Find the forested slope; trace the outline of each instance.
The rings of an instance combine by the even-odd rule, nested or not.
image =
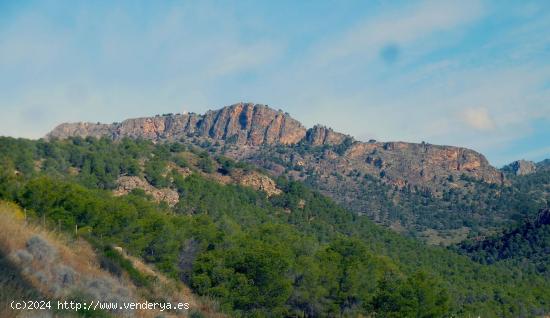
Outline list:
[[[478,261],[485,264],[506,263],[520,266],[524,269],[539,273],[550,278],[550,210],[547,208],[541,210],[536,217],[530,220],[529,219],[519,226],[508,229],[499,234],[484,239],[464,242],[458,245],[458,251],[469,256],[474,260]]]
[[[280,194],[270,194],[233,182],[240,173],[264,173],[251,166],[208,154],[201,150],[176,143],[153,144],[149,141],[124,139],[119,142],[89,138],[46,142],[0,137],[0,198],[16,202],[27,209],[29,217],[45,218],[50,225],[64,231],[72,231],[77,225],[83,237],[102,246],[116,243],[173,278],[188,283],[196,293],[216,299],[224,312],[237,316],[351,316],[375,314],[380,317],[434,317],[478,315],[485,317],[530,317],[550,312],[550,280],[535,272],[522,272],[520,267],[505,264],[483,265],[443,248],[427,246],[413,239],[403,237],[345,209],[299,182],[278,178],[275,183]],[[176,191],[179,199],[175,204],[159,203],[143,190],[135,189],[120,197],[112,196],[121,175],[143,178],[154,187]]]

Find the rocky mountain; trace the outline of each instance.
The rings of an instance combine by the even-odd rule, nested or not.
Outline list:
[[[301,181],[331,197],[349,209],[400,231],[415,233],[436,229],[437,234],[446,230],[459,231],[444,235],[454,237],[451,241],[463,239],[467,232],[463,228],[492,226],[510,217],[496,217],[501,209],[492,203],[491,207],[470,199],[479,189],[472,183],[498,186],[509,183],[504,172],[491,166],[482,154],[466,148],[418,143],[396,142],[360,141],[319,124],[309,129],[286,113],[261,104],[239,103],[216,110],[211,110],[202,115],[194,113],[168,114],[125,120],[119,123],[106,124],[96,123],[63,123],[46,135],[46,139],[65,139],[71,137],[106,137],[116,141],[125,138],[141,138],[158,142],[179,142],[200,147],[218,155],[222,155],[259,166],[276,176],[284,175],[292,179]],[[435,238],[428,232],[429,240],[437,244],[448,239]],[[502,192],[490,188],[491,195],[499,197]],[[495,201],[487,195],[483,202]]]
[[[217,110],[209,111],[202,115],[193,113],[174,114],[125,120],[120,123],[106,124],[96,123],[66,123],[58,126],[45,137],[49,139],[56,138],[62,139],[75,136],[86,137],[107,137],[117,140],[125,137],[150,139],[154,141],[171,140],[183,140],[193,138],[208,139],[231,146],[224,148],[230,156],[254,161],[262,149],[285,146],[290,149],[298,145],[311,149],[310,153],[293,154],[287,158],[278,158],[300,167],[304,170],[314,170],[318,174],[337,172],[345,175],[351,172],[358,172],[371,175],[399,188],[415,185],[437,190],[439,183],[450,178],[457,178],[463,175],[490,183],[504,183],[503,174],[490,165],[484,156],[472,150],[458,147],[400,142],[361,142],[341,133],[320,125],[307,129],[299,122],[286,113],[272,109],[265,105],[248,103],[239,103]],[[268,165],[277,174],[281,172],[282,166],[272,162]],[[322,156],[309,155],[314,152]]]
[[[225,141],[241,145],[249,145],[254,146],[280,144],[286,145],[297,143],[306,136],[306,129],[300,123],[281,111],[276,111],[264,105],[259,105],[239,103],[222,109],[207,112],[203,115],[193,113],[173,114],[167,114],[160,116],[131,119],[126,120],[120,123],[106,124],[81,123],[67,124],[61,124],[48,134],[46,138],[66,138],[71,136],[92,137],[108,136],[116,140],[126,137],[134,138],[139,137],[156,141],[163,140],[172,140],[192,136],[208,137],[213,139]]]

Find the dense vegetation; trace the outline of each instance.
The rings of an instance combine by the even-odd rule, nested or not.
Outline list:
[[[521,225],[504,231],[504,233],[496,235],[481,240],[461,242],[458,246],[458,251],[470,256],[473,259],[485,264],[492,264],[498,262],[502,262],[520,266],[525,270],[536,272],[550,277],[550,210],[544,209],[539,214],[535,220],[527,220]]]
[[[326,197],[307,188],[304,184],[279,177],[277,184],[283,194],[268,197],[265,193],[233,184],[223,185],[208,176],[215,173],[230,174],[235,170],[254,169],[249,166],[178,144],[154,144],[141,140],[123,140],[117,144],[105,139],[75,139],[49,142],[7,138],[0,138],[0,198],[15,201],[26,209],[31,217],[44,217],[51,225],[67,231],[79,229],[78,233],[105,246],[112,244],[120,245],[174,278],[187,282],[195,292],[218,299],[223,310],[237,316],[356,316],[376,313],[377,317],[432,317],[477,315],[511,317],[539,315],[550,310],[550,279],[535,272],[523,272],[517,267],[504,264],[482,265],[446,249],[426,246],[412,239],[402,237],[342,208]],[[121,197],[113,197],[112,192],[120,175],[141,176],[157,187],[170,187],[180,194],[177,205],[157,204],[141,190]],[[170,164],[191,169],[193,173],[186,177],[169,168]],[[116,255],[107,253],[111,260],[124,267]],[[135,276],[136,281],[146,284],[146,278]]]
[[[540,208],[546,206],[550,200],[550,169],[544,169],[545,164],[541,162],[535,174],[520,176],[507,175],[509,183],[504,185],[490,184],[467,176],[453,177],[441,181],[440,190],[436,192],[425,188],[410,185],[402,188],[389,185],[383,182],[383,176],[378,177],[355,170],[345,175],[333,172],[328,180],[313,169],[306,169],[302,166],[296,165],[294,158],[307,158],[311,161],[322,161],[328,149],[338,153],[342,152],[338,148],[346,145],[332,146],[314,146],[303,143],[292,146],[263,147],[260,154],[250,159],[267,168],[275,164],[286,168],[285,172],[304,180],[310,187],[331,195],[349,210],[364,213],[378,223],[388,226],[397,226],[411,236],[423,239],[429,243],[435,244],[439,243],[448,244],[465,238],[466,234],[473,237],[490,233],[508,224],[520,222],[527,216],[535,215]]]

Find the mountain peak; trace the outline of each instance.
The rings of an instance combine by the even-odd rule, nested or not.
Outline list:
[[[198,124],[201,136],[205,136],[238,144],[245,144],[257,146],[264,144],[272,145],[273,144],[294,144],[303,139],[306,133],[306,129],[301,123],[294,119],[287,113],[275,110],[263,104],[243,103],[238,103],[216,110],[207,112]]]
[[[182,137],[191,136],[207,137],[219,140],[223,140],[229,143],[258,146],[264,144],[281,144],[285,145],[299,143],[306,135],[306,129],[303,125],[288,114],[280,110],[275,110],[263,104],[245,103],[241,102],[215,110],[209,110],[204,115],[192,113],[174,114],[169,114],[161,116],[128,119],[120,123],[107,124],[93,123],[66,123],[58,126],[46,135],[46,139],[57,138],[62,139],[74,136],[86,137],[90,136],[95,137],[107,136],[116,140],[125,137],[140,137],[153,140],[168,139],[177,139]]]
[[[330,128],[322,125],[316,125],[308,130],[298,121],[282,110],[275,110],[267,105],[261,104],[239,102],[216,110],[208,110],[205,114],[187,113],[166,114],[140,118],[128,119],[120,123],[105,124],[80,122],[76,123],[64,123],[56,127],[44,137],[48,139],[63,139],[76,136],[85,137],[109,137],[116,140],[126,137],[135,138],[139,137],[156,141],[164,139],[170,140],[193,136],[211,138],[233,144],[256,146],[277,144],[288,145],[296,144],[303,141],[313,145],[340,144],[347,138],[352,139],[351,137],[334,131]]]

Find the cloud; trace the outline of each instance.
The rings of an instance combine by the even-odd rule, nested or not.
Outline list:
[[[495,128],[495,124],[493,120],[490,116],[488,111],[484,108],[466,108],[461,114],[464,121],[467,125],[473,128],[478,130],[483,131],[491,130]]]
[[[252,70],[266,64],[276,58],[281,53],[281,47],[271,42],[260,42],[249,45],[241,45],[233,43],[227,43],[218,50],[220,53],[211,63],[208,68],[207,75],[214,79],[218,77],[237,72]]]

